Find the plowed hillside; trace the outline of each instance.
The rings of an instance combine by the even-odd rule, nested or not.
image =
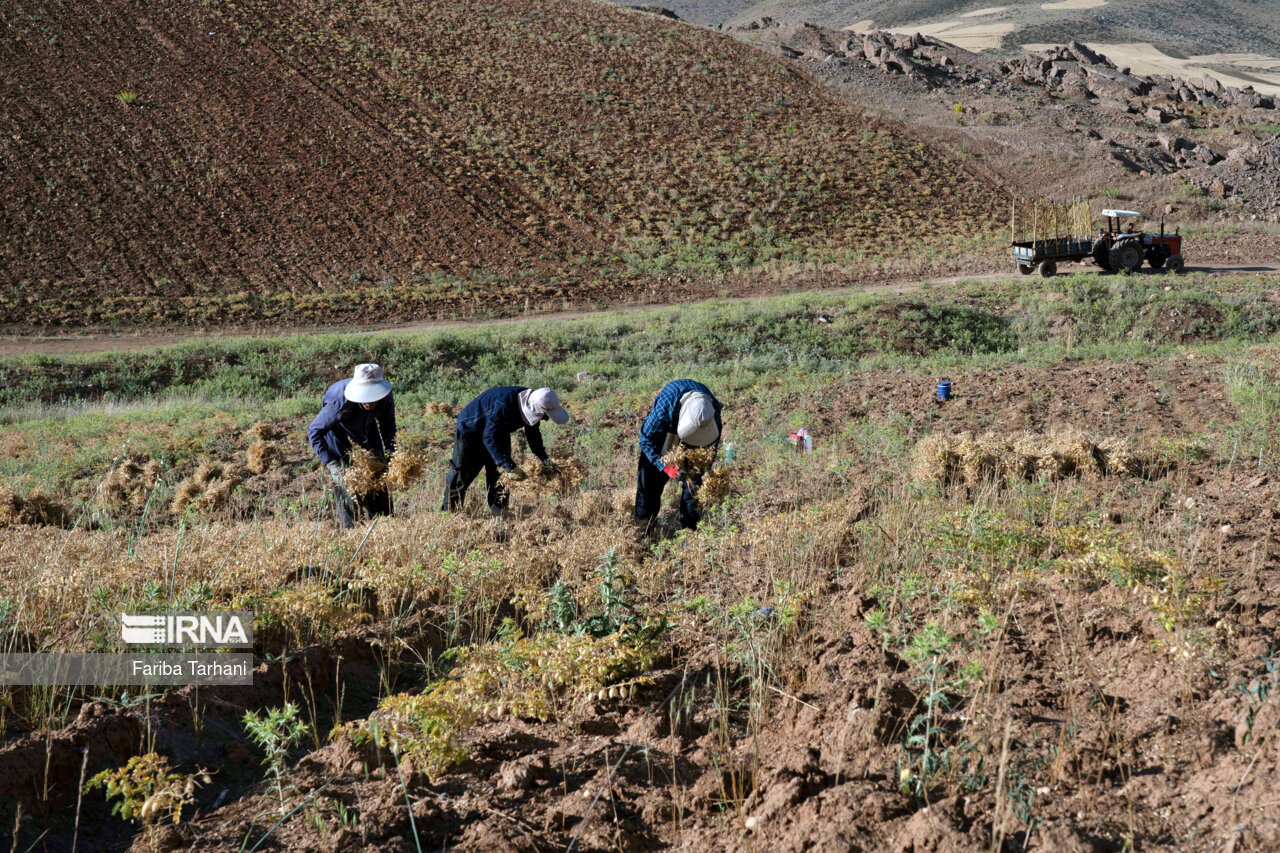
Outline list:
[[[19,0],[3,13],[6,49],[0,53],[0,324],[12,326],[219,323],[369,322],[589,298],[623,298],[669,272],[695,273],[783,260],[831,260],[885,251],[884,240],[988,230],[1002,205],[995,188],[921,142],[904,139],[840,103],[797,70],[716,33],[586,0],[452,0],[448,3],[362,3],[351,0],[176,0],[161,4],[114,0],[86,4]]]

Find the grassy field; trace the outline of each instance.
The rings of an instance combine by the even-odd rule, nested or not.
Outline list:
[[[833,836],[867,849],[940,842],[948,849],[1198,849],[1236,834],[1265,848],[1278,830],[1266,807],[1280,747],[1275,725],[1277,544],[1271,516],[1280,438],[1280,306],[1273,278],[1078,276],[922,288],[908,295],[808,294],[486,330],[224,341],[147,352],[6,361],[0,412],[7,529],[0,541],[0,626],[6,650],[111,650],[116,610],[242,607],[256,611],[260,667],[252,689],[190,688],[141,697],[116,690],[8,689],[1,703],[0,789],[21,850],[44,836],[51,849],[91,830],[105,846],[291,849],[484,849],[631,849],[778,849]],[[435,513],[452,431],[448,409],[499,382],[555,386],[575,419],[545,431],[553,455],[581,460],[587,477],[567,492],[522,491],[508,516]],[[396,497],[397,516],[345,534],[333,530],[304,432],[325,385],[366,359],[381,362],[396,385],[401,434],[429,457],[428,476]],[[669,509],[657,537],[640,537],[630,524],[637,425],[662,382],[682,375],[701,378],[722,397],[733,459],[697,533],[674,531]],[[76,804],[82,778],[155,753],[115,778],[132,782],[135,820],[117,820],[97,787]],[[786,434],[804,425],[817,437],[813,454],[796,454]],[[187,503],[173,500],[201,469],[214,486]],[[933,386],[951,378],[957,399],[939,405]]]

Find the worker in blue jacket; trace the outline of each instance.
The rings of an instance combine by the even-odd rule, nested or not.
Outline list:
[[[518,480],[527,476],[511,457],[511,433],[523,429],[531,452],[549,469],[555,470],[545,451],[539,424],[548,419],[557,424],[565,424],[570,417],[551,388],[531,389],[519,386],[502,386],[489,389],[471,401],[458,415],[452,458],[446,481],[442,511],[450,511],[463,505],[466,489],[483,468],[486,475],[488,505],[492,513],[498,513],[507,506],[508,495],[498,482],[503,471]]]
[[[660,510],[662,494],[669,480],[680,480],[683,488],[678,517],[681,528],[695,529],[702,516],[694,495],[701,482],[701,472],[687,472],[663,463],[663,457],[679,444],[695,447],[706,447],[718,444],[722,432],[721,404],[706,386],[694,380],[680,379],[668,383],[660,390],[640,431],[635,518],[637,522],[649,526]]]
[[[308,429],[308,437],[317,456],[332,480],[331,494],[335,505],[339,524],[344,528],[351,528],[360,513],[368,517],[391,514],[390,496],[386,490],[366,494],[354,499],[345,488],[343,467],[349,464],[353,447],[361,447],[378,456],[387,456],[395,449],[396,429],[394,402],[390,382],[386,380],[382,368],[376,364],[357,364],[352,377],[333,383],[324,394],[322,408]]]

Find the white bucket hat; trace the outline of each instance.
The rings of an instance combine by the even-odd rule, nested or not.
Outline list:
[[[390,394],[392,387],[390,382],[385,379],[382,368],[376,364],[364,363],[355,365],[353,377],[344,388],[344,396],[349,401],[362,404],[376,402]]]
[[[710,396],[701,392],[692,392],[682,399],[677,428],[677,434],[680,440],[686,444],[697,447],[707,447],[719,438],[719,430],[716,425],[714,404]]]
[[[549,388],[541,388],[531,392],[529,396],[529,403],[536,412],[544,414],[556,424],[565,424],[569,419],[569,414],[561,405],[557,393]]]

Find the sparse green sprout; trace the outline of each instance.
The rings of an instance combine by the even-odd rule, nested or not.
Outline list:
[[[285,797],[287,789],[284,782],[285,764],[289,751],[300,743],[307,731],[307,725],[299,716],[299,707],[293,703],[288,703],[281,708],[268,709],[262,716],[252,711],[246,712],[243,721],[250,738],[264,750],[269,775],[277,793],[282,818],[287,812]]]
[[[122,90],[114,96],[120,104],[127,107],[132,105],[137,101],[138,95],[135,91],[127,90]]]

